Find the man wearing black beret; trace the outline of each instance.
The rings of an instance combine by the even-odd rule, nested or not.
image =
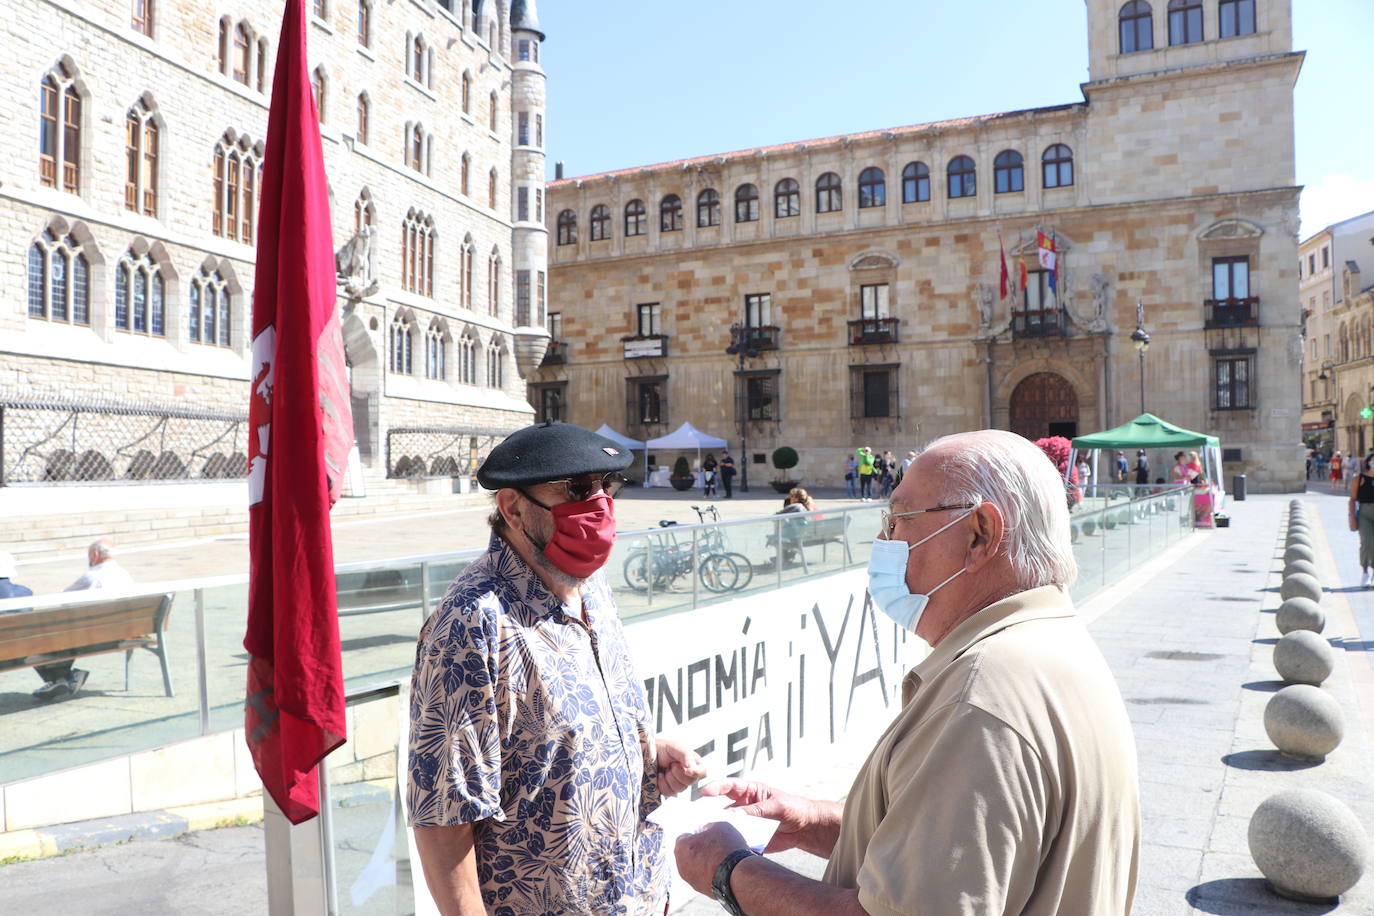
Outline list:
[[[496,491],[489,550],[461,573],[421,631],[412,683],[408,807],[427,884],[442,913],[514,916],[533,913],[658,915],[665,911],[668,884],[662,830],[645,820],[664,796],[678,793],[706,774],[700,757],[677,743],[652,736],[647,699],[629,658],[625,637],[604,573],[615,538],[614,501],[632,456],[616,443],[572,424],[548,422],[516,431],[493,450],[476,475],[483,486]]]

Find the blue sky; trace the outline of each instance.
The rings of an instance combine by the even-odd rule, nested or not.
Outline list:
[[[1082,100],[1079,85],[1087,76],[1085,0],[872,0],[862,3],[767,0],[541,0],[538,11],[547,37],[541,60],[549,75],[549,176],[555,160],[564,160],[568,177],[768,144]],[[1374,3],[1369,0],[1293,0],[1295,47],[1308,53],[1296,90],[1297,177],[1304,190],[1302,236],[1374,207],[1374,58],[1366,46],[1374,30]]]

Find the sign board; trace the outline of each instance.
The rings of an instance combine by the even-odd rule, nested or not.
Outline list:
[[[624,358],[628,359],[635,358],[666,357],[667,337],[654,337],[652,338],[628,340],[624,341]]]

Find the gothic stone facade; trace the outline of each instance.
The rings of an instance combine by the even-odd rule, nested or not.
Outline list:
[[[69,400],[234,413],[246,411],[254,253],[252,232],[282,0],[13,0],[0,27],[9,51],[0,69],[9,121],[0,168],[0,290],[0,393],[10,400]],[[382,474],[389,429],[405,426],[502,434],[531,420],[520,375],[542,352],[542,306],[532,291],[546,269],[542,217],[516,205],[542,195],[544,73],[537,62],[541,35],[531,1],[509,10],[502,0],[306,0],[310,62],[316,85],[340,267],[340,304],[354,392],[355,427],[365,465]]]
[[[535,410],[594,427],[605,420],[638,439],[660,435],[684,421],[747,446],[756,480],[772,472],[760,459],[780,444],[799,449],[801,478],[813,485],[839,485],[842,458],[859,444],[901,452],[941,435],[990,425],[1034,436],[1093,432],[1139,414],[1141,361],[1131,339],[1139,303],[1150,342],[1143,361],[1145,409],[1181,425],[1219,434],[1229,473],[1248,473],[1252,489],[1287,491],[1301,487],[1298,379],[1299,337],[1292,89],[1302,58],[1291,50],[1291,10],[1286,0],[1204,0],[1172,37],[1164,3],[1134,19],[1115,0],[1088,0],[1090,75],[1079,103],[775,146],[554,182],[549,189],[551,351],[529,388]],[[1051,295],[1034,250],[1041,229],[1058,244],[1058,297]],[[1029,291],[1000,297],[999,245],[1005,245],[1014,277],[1025,257]]]

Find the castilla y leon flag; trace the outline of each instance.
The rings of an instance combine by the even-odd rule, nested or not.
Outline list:
[[[1048,235],[1041,230],[1037,230],[1037,250],[1040,267],[1048,272],[1048,286],[1052,293],[1057,292],[1057,249],[1056,238],[1052,235]]]
[[[353,436],[341,332],[336,305],[336,284],[328,194],[315,102],[307,69],[304,0],[285,0],[263,167],[252,324],[249,467],[250,569],[247,630],[244,643],[249,656],[245,718],[246,740],[265,788],[292,824],[318,815],[317,763],[345,740],[345,712],[329,511],[338,494]]]

